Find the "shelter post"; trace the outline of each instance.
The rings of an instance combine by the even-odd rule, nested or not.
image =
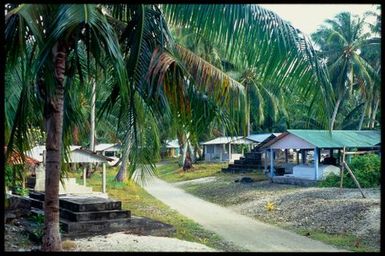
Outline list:
[[[86,172],[86,166],[83,170],[83,185],[86,186],[86,174],[87,170]]]
[[[232,155],[231,148],[231,142],[229,142],[229,148],[228,153],[229,157],[227,158],[229,158],[228,162],[230,163],[231,159],[231,153]]]
[[[270,176],[273,177],[274,175],[273,171],[274,165],[274,153],[272,148],[270,148]]]
[[[299,159],[300,151],[298,151],[296,152],[297,160],[297,165],[299,165],[300,161],[299,163]]]
[[[288,163],[288,149],[285,149],[285,163]]]
[[[264,173],[267,173],[267,160],[268,158],[267,149],[265,149],[264,158]]]
[[[107,164],[103,163],[103,167],[102,180],[102,192],[105,193],[106,193],[106,165]]]
[[[315,180],[319,179],[318,178],[318,171],[319,163],[318,159],[319,161],[318,149],[316,146],[314,149],[314,159],[315,175]]]
[[[345,165],[344,167],[345,157],[345,147],[343,147],[342,161],[340,157],[340,192],[343,186],[343,179],[344,171]],[[339,149],[339,155],[341,155],[341,151]]]

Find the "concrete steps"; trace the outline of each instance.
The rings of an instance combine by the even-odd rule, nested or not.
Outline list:
[[[261,157],[262,153],[258,151],[258,148],[254,148],[249,152],[245,153],[245,156],[240,158],[239,160],[234,160],[234,163],[229,165],[227,168],[222,168],[222,172],[227,173],[243,173],[256,172],[257,170],[258,169],[262,167],[262,161]]]
[[[65,195],[59,197],[60,223],[62,229],[65,233],[65,235],[72,237],[99,234],[103,234],[127,230],[131,217],[131,212],[127,210],[122,210],[120,201],[115,200],[103,197],[78,195]],[[29,195],[33,214],[44,214],[43,209],[44,193],[41,192],[31,191]]]

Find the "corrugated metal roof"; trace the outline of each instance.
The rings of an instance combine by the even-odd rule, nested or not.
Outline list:
[[[179,144],[177,139],[173,140],[166,140],[166,148],[179,148]]]
[[[264,134],[252,134],[246,137],[248,139],[259,143],[265,140],[271,136],[272,135],[277,136],[281,134],[282,133],[266,133]]]
[[[206,145],[223,144],[229,144],[227,143],[242,139],[244,137],[242,136],[236,136],[234,137],[219,137],[212,140],[201,143],[202,145]]]
[[[116,143],[100,143],[102,144],[95,145],[95,151],[114,151],[118,150],[118,149],[120,146],[120,144]],[[110,149],[114,147],[115,147],[115,149]],[[107,150],[108,149],[110,150]]]
[[[46,148],[45,145],[38,145],[29,150],[25,152],[25,156],[26,154],[27,156],[37,160],[37,161],[42,162],[43,160],[43,152],[44,152]]]
[[[332,148],[353,147],[373,147],[381,142],[380,131],[366,130],[333,130],[330,134],[329,130],[288,130],[288,132],[320,148]]]

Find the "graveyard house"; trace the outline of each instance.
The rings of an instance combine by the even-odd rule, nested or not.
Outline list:
[[[161,152],[162,157],[171,157],[175,158],[179,156],[180,154],[180,149],[179,144],[177,139],[173,140],[166,140],[164,144],[162,145]]]
[[[117,143],[102,143],[95,146],[95,152],[102,155],[106,156],[112,159],[113,160],[108,162],[108,163],[110,166],[114,165],[118,162],[120,158],[121,144]]]
[[[240,158],[244,153],[244,147],[252,144],[252,141],[242,136],[228,137],[219,137],[212,140],[201,143],[204,148],[204,155],[205,161],[214,162],[226,162],[224,161],[232,162],[235,160]]]
[[[380,141],[380,131],[366,130],[357,131],[357,130],[288,130],[262,146],[270,160],[265,162],[265,171],[269,173],[272,178],[276,177],[276,181],[281,178],[277,176],[284,176],[317,181],[325,178],[328,174],[332,172],[338,175],[340,171],[339,167],[341,152],[344,148],[347,150],[353,150],[362,151],[379,149]],[[274,153],[280,151],[285,153],[285,160],[280,162],[277,158]],[[289,151],[296,154],[296,163],[289,163],[288,159]]]
[[[102,193],[106,193],[106,166],[105,164],[112,160],[112,159],[83,148],[80,146],[72,145],[68,147],[69,151],[67,157],[64,158],[64,163],[69,164],[75,163],[76,164],[103,164],[102,187]],[[38,160],[40,164],[36,170],[36,174],[35,191],[44,191],[45,183],[45,171],[44,167],[45,159],[45,146],[37,146],[24,153],[28,156]],[[63,179],[63,183],[60,184],[59,194],[65,194],[69,193],[74,194],[88,193],[92,192],[92,188],[86,187],[86,170],[84,167],[83,174],[83,187],[75,183],[75,178],[69,178]]]

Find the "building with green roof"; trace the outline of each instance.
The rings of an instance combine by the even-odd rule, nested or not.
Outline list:
[[[337,161],[343,148],[350,150],[365,150],[380,149],[381,141],[380,131],[368,130],[336,130],[332,131],[326,130],[288,130],[267,143],[262,147],[265,151],[265,156],[269,151],[270,165],[270,177],[275,176],[274,169],[274,152],[278,150],[284,150],[287,156],[287,150],[296,150],[298,155],[302,154],[302,165],[298,161],[297,165],[292,167],[292,176],[300,178],[318,180],[322,179],[331,171],[337,174]],[[328,159],[337,160],[334,162],[321,162],[320,154],[326,150],[329,151]],[[313,159],[312,164],[306,164],[306,153],[313,153]],[[267,161],[265,161],[265,169],[267,172]],[[333,163],[336,168],[332,167],[329,163]],[[338,157],[335,159],[335,153],[338,153]]]

